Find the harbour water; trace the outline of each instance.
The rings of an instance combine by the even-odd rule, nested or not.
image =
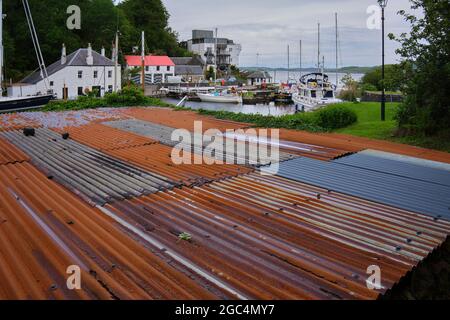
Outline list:
[[[246,105],[222,103],[208,103],[193,101],[187,101],[185,104],[186,107],[196,110],[203,109],[203,110],[220,111],[224,111],[247,114],[257,114],[265,116],[277,116],[290,115],[295,113],[296,109],[295,105],[280,105],[266,104]],[[271,75],[276,77],[274,78],[277,83],[287,82],[288,78],[288,71],[278,71],[276,73],[271,71]],[[298,80],[300,77],[300,72],[290,72],[290,78]],[[164,98],[163,100],[169,103],[176,105],[180,100],[169,98]],[[358,81],[365,75],[363,74],[352,74],[353,78]],[[328,73],[331,82],[335,83],[335,73]],[[339,83],[346,74],[342,73],[338,73]],[[339,88],[343,85],[340,83]],[[305,72],[301,74],[307,74]]]
[[[282,105],[282,106],[262,104],[252,105],[233,104],[223,103],[208,103],[192,101],[188,101],[185,103],[185,107],[197,110],[204,109],[202,110],[221,111],[227,111],[236,113],[251,114],[257,114],[267,116],[279,116],[293,114],[295,113],[295,105]],[[177,104],[179,102],[177,99],[165,98],[164,97],[163,101],[173,104]]]

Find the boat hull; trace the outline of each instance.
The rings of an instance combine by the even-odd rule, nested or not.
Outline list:
[[[241,96],[217,96],[209,94],[203,94],[197,93],[198,97],[200,98],[202,102],[224,103],[230,103],[239,104],[243,102],[243,100]]]
[[[326,106],[329,105],[342,102],[342,100],[334,98],[332,99],[324,99],[320,100],[314,99],[309,99],[302,97],[301,97],[297,94],[293,94],[292,99],[295,105],[296,105],[301,108],[303,108],[305,112],[313,111]]]
[[[42,96],[37,96],[23,97],[14,99],[12,98],[0,99],[0,112],[8,112],[24,110],[29,109],[36,108],[44,106],[50,102],[55,97],[52,95],[44,95]]]

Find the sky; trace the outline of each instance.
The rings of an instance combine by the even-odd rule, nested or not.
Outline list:
[[[378,4],[376,0],[234,0],[162,0],[171,16],[169,24],[180,36],[180,40],[187,40],[191,38],[192,29],[218,29],[219,37],[227,37],[242,45],[241,66],[256,66],[259,60],[259,66],[276,67],[287,67],[287,46],[290,45],[291,57],[291,67],[298,67],[300,58],[299,40],[303,42],[303,66],[312,66],[317,64],[317,23],[321,22],[321,51],[327,67],[335,67],[335,30],[334,13],[338,12],[340,47],[339,66],[372,66],[381,64],[381,31],[367,28],[367,21],[372,15],[367,13],[369,6]],[[386,9],[386,34],[390,32],[397,34],[409,31],[409,25],[397,12],[402,9],[410,10],[409,0],[390,0]],[[387,39],[386,46],[386,63],[395,63],[400,58],[394,53],[399,44]]]

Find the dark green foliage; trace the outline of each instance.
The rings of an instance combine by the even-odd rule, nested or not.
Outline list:
[[[405,65],[385,65],[385,91],[401,91],[404,83]],[[365,74],[361,81],[362,85],[366,88],[374,89],[370,90],[366,89],[366,91],[382,91],[382,69],[380,65],[379,67],[372,68],[372,70]]]
[[[68,54],[91,43],[94,49],[98,51],[104,46],[107,50],[107,55],[111,57],[111,49],[117,27],[120,31],[120,53],[119,60],[123,65],[123,55],[132,53],[132,48],[139,45],[141,31],[146,31],[147,51],[154,53],[166,53],[172,55],[186,55],[187,51],[178,47],[177,34],[168,27],[168,20],[169,16],[161,0],[128,0],[116,7],[111,0],[29,0],[29,2],[44,58],[47,65],[57,61],[60,57],[62,43],[66,44]],[[22,1],[14,0],[3,0],[4,12],[7,16],[4,21],[5,63],[6,78],[18,81],[38,67],[28,26],[25,17]],[[68,6],[76,4],[81,8],[81,30],[69,30],[66,26],[66,22],[69,16],[66,12]]]
[[[259,127],[274,128],[281,128],[312,131],[315,132],[327,131],[348,126],[356,122],[358,120],[355,112],[346,107],[337,105],[335,106],[329,106],[318,111],[309,113],[300,113],[293,115],[287,115],[279,117],[257,115],[237,114],[232,112],[199,110],[200,114],[213,116],[219,119],[223,119],[254,124]]]
[[[415,133],[434,134],[448,129],[450,121],[450,104],[449,100],[450,84],[450,4],[449,0],[410,0],[412,9],[419,10],[424,13],[417,17],[404,11],[399,12],[412,25],[410,34],[401,34],[398,38],[391,34],[389,38],[398,40],[402,46],[398,51],[406,63],[412,66],[405,77],[405,92],[407,96],[404,104],[400,107],[397,119],[401,128],[406,129],[408,133]]]
[[[160,100],[155,98],[145,97],[140,88],[134,85],[131,85],[123,88],[121,92],[108,94],[103,98],[98,98],[91,96],[80,96],[77,100],[61,101],[52,101],[44,108],[39,111],[57,111],[76,110],[91,109],[105,107],[117,107],[140,106],[148,106],[171,107],[171,105],[163,102]]]
[[[353,124],[357,122],[357,116],[355,112],[347,107],[339,105],[333,105],[328,107],[327,107],[320,110],[315,113],[317,125],[323,128],[330,130],[342,128],[346,127]]]

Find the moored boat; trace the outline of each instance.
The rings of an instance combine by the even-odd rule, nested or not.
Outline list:
[[[202,102],[226,103],[228,103],[242,104],[243,100],[242,96],[236,93],[230,93],[215,92],[213,93],[208,93],[204,94],[200,93],[197,93],[198,97],[200,98]]]

